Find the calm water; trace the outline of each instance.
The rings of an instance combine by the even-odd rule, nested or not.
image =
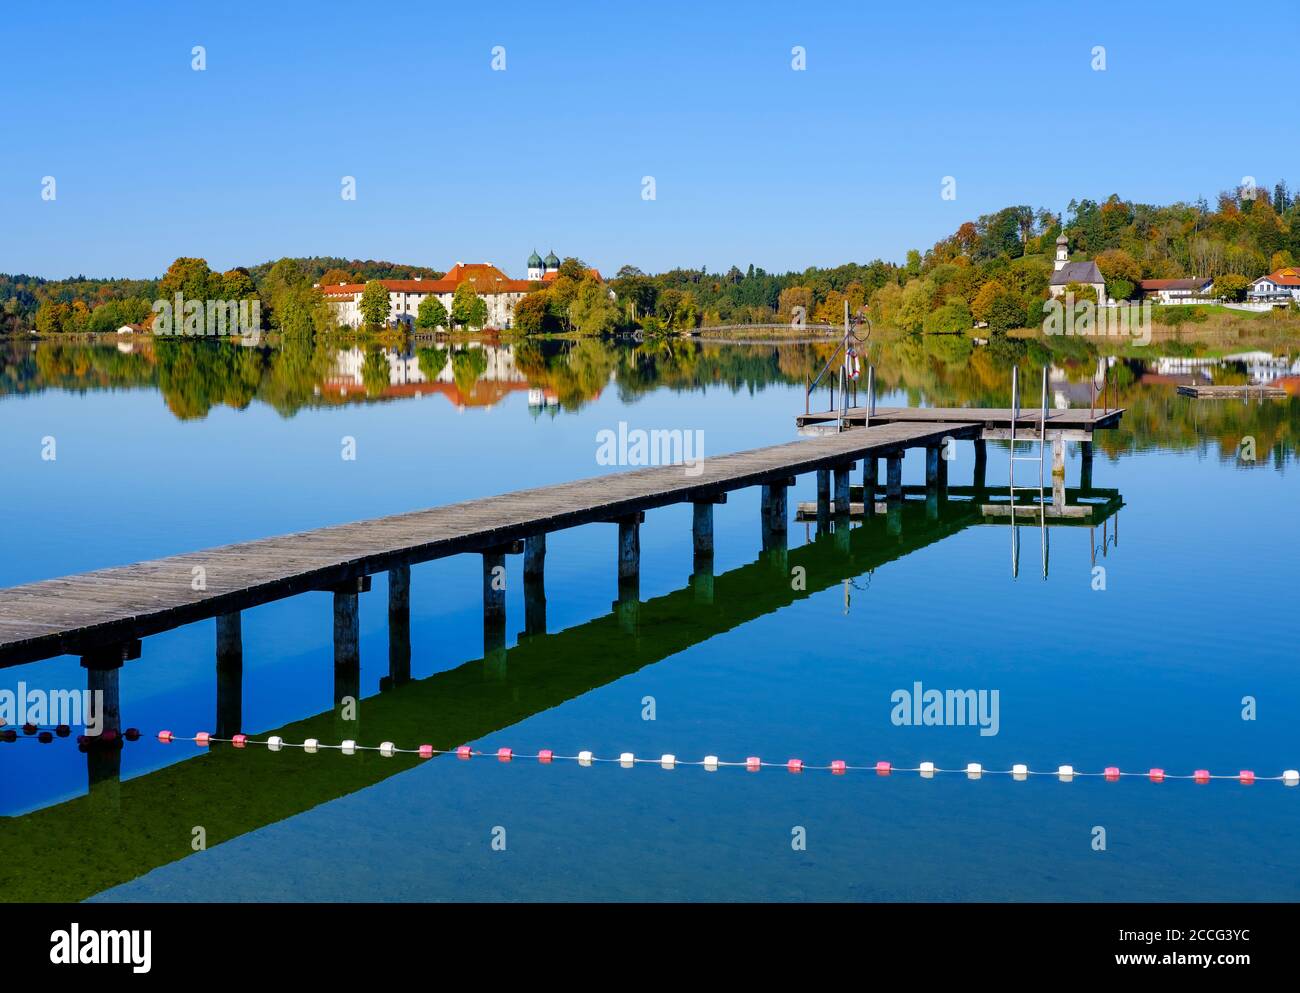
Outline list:
[[[909,503],[898,534],[882,517],[816,541],[815,526],[790,523],[788,564],[806,569],[807,592],[791,591],[789,573],[760,552],[757,490],[742,490],[717,509],[714,605],[699,604],[691,588],[690,508],[651,511],[642,530],[641,606],[634,628],[618,617],[614,527],[590,526],[550,536],[546,578],[548,635],[523,640],[521,583],[510,585],[506,663],[484,664],[480,560],[464,555],[412,569],[412,683],[388,687],[385,579],[362,597],[362,699],[358,725],[334,716],[330,596],[312,593],[244,613],[243,729],[298,740],[504,745],[531,752],[787,758],[916,764],[1102,768],[1279,772],[1299,766],[1300,673],[1293,635],[1300,401],[1198,403],[1176,397],[1174,382],[1208,374],[1222,382],[1273,379],[1290,369],[1252,359],[1208,370],[1154,360],[1117,366],[1123,429],[1100,436],[1092,483],[1111,492],[1106,528],[1052,526],[1048,579],[1041,577],[1038,529],[1023,528],[1019,579],[1011,578],[1010,529],[953,502],[934,520]],[[1246,900],[1300,898],[1300,789],[1261,784],[1031,779],[763,773],[437,760],[198,749],[151,740],[162,726],[186,735],[215,724],[212,621],[154,636],[121,672],[122,721],[146,733],[121,751],[120,782],[66,740],[0,744],[0,892],[10,899],[188,900]],[[787,441],[823,347],[558,345],[392,352],[147,343],[132,348],[0,345],[0,441],[6,514],[0,586],[597,474],[595,434],[607,427],[704,429],[706,455]],[[1010,364],[1052,362],[1053,402],[1087,405],[1095,358],[1083,351],[1013,354],[934,343],[890,345],[879,358],[883,403],[1006,405]],[[891,724],[891,693],[920,681],[926,688],[998,690],[1000,731]],[[0,671],[0,689],[84,687],[84,671],[69,657]],[[960,445],[949,482],[971,482],[972,446]],[[1006,449],[989,446],[989,483],[1006,482]],[[816,498],[813,477],[800,477],[790,505]],[[920,455],[906,458],[904,482],[922,481]],[[1256,440],[1253,465],[1235,457],[1244,436]],[[1079,485],[1079,454],[1071,447],[1066,481]],[[1106,590],[1093,590],[1093,558],[1106,569]],[[192,851],[194,827],[207,830],[208,850]],[[792,828],[806,829],[807,850],[792,850]],[[1257,700],[1257,720],[1241,719],[1245,696]],[[1092,850],[1094,826],[1105,827],[1107,850]],[[505,828],[507,851],[492,851],[493,829]],[[340,458],[345,438],[355,439],[356,460]]]

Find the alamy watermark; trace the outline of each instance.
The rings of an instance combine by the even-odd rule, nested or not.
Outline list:
[[[629,430],[627,422],[619,421],[617,430],[603,429],[596,433],[596,462],[604,466],[651,466],[682,465],[687,476],[698,476],[703,472],[704,449],[704,433],[702,429],[653,429],[649,431],[639,428]]]
[[[28,687],[24,681],[19,681],[16,690],[0,689],[0,723],[19,726],[29,724],[40,726],[56,725],[83,726],[89,736],[98,736],[103,730],[103,692],[98,690],[46,690]]]
[[[892,692],[890,698],[894,706],[890,714],[891,723],[896,726],[978,726],[980,736],[997,736],[999,729],[999,691],[983,689],[923,689],[921,681],[915,681],[911,690],[899,689]]]
[[[182,293],[177,293],[172,300],[160,299],[153,302],[151,309],[155,315],[152,326],[153,333],[157,335],[221,336],[251,334],[261,329],[261,299],[243,300],[187,300]]]
[[[1044,315],[1043,330],[1046,335],[1111,336],[1133,337],[1138,345],[1148,345],[1151,339],[1153,305],[1151,301],[1133,302],[1120,302],[1110,306],[1100,306],[1092,300],[1075,300],[1073,293],[1066,293],[1063,298],[1055,297],[1044,301],[1042,307]]]

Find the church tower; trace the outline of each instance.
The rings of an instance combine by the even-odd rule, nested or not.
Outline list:
[[[543,263],[542,259],[534,249],[527,261],[527,279],[530,281],[538,281],[542,280],[544,274]]]
[[[1056,240],[1056,252],[1054,270],[1059,272],[1069,262],[1068,238],[1063,232]]]

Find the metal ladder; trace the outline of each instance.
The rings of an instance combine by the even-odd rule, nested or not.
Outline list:
[[[1016,433],[1021,410],[1018,367],[1012,366],[1012,406],[1010,428],[1009,471],[1009,501],[1010,505],[1012,572],[1013,578],[1018,578],[1020,541],[1016,497],[1017,492],[1036,492],[1039,517],[1042,575],[1045,580],[1048,574],[1048,532],[1046,526],[1046,505],[1044,475],[1047,409],[1048,368],[1044,366],[1042,376],[1042,388],[1038,442],[1038,454],[1034,456],[1017,454],[1017,442],[1033,443],[1033,437],[1018,439]],[[1017,462],[1037,462],[1039,469],[1037,486],[1016,486],[1015,467]]]

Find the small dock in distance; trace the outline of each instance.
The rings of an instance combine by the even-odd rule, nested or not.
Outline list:
[[[1211,385],[1192,384],[1177,386],[1178,395],[1199,399],[1284,399],[1289,395],[1286,390],[1280,387],[1263,385]]]

